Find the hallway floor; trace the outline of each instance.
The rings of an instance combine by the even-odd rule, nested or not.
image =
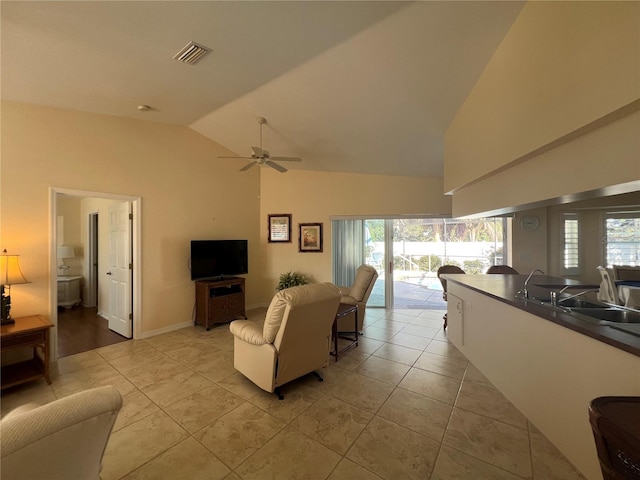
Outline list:
[[[88,308],[79,306],[68,309],[58,309],[58,358],[65,357],[98,348],[122,342],[129,340],[128,339],[108,329],[108,321],[97,314],[97,308]]]

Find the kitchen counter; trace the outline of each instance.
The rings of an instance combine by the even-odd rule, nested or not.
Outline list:
[[[539,304],[539,302],[519,298],[515,295],[523,288],[527,275],[485,275],[449,274],[442,276],[449,282],[455,283],[542,318],[640,357],[640,336],[618,330],[607,325],[598,325],[551,308]],[[549,298],[551,289],[559,290],[566,285],[577,287],[572,291],[571,287],[565,292],[570,294],[578,292],[582,289],[596,288],[600,285],[586,284],[573,280],[547,275],[534,275],[529,283],[528,288],[530,298]]]
[[[640,396],[640,337],[581,319],[535,301],[516,298],[516,293],[523,288],[526,275],[459,275],[444,275],[447,281],[447,339],[539,430],[590,480],[602,479],[588,414],[589,403],[595,398],[603,396]],[[568,284],[578,287],[568,292],[573,293],[593,286],[552,276],[535,275],[528,285],[529,297],[549,298],[551,290],[559,290]]]

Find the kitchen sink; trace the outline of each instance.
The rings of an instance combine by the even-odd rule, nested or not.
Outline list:
[[[566,300],[558,299],[558,306],[569,308],[600,308],[598,309],[609,308],[602,304],[591,302],[590,301],[578,298],[574,298]]]
[[[614,327],[620,326],[620,329],[631,329],[634,334],[640,336],[640,310],[629,309],[624,307],[603,302],[593,301],[579,297],[568,298],[564,301],[561,297],[556,305],[552,304],[550,297],[530,297],[525,299],[521,295],[517,295],[516,298],[538,304],[553,310],[565,313],[574,317],[574,318],[600,325],[606,325]]]
[[[617,323],[625,323],[640,324],[640,311],[629,310],[618,308],[571,308],[570,311],[578,314],[593,318],[599,321],[598,323],[605,324],[610,322]]]
[[[556,307],[559,307],[560,310],[564,310],[576,308],[599,308],[597,309],[610,308],[608,304],[598,303],[593,302],[579,298],[571,298],[563,301],[561,297],[557,303]],[[551,299],[548,297],[530,297],[528,300],[547,306],[552,307]]]

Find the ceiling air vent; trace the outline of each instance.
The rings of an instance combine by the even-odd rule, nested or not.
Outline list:
[[[191,41],[183,48],[176,54],[173,57],[175,60],[192,65],[196,63],[207,53],[211,50],[211,49]]]

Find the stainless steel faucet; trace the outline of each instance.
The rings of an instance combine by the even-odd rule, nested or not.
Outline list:
[[[534,269],[529,275],[525,281],[524,284],[523,294],[524,298],[529,298],[528,291],[528,284],[532,277],[536,272],[538,272],[544,275],[543,271],[539,269]]]
[[[551,295],[551,304],[555,306],[559,306],[563,302],[572,299],[590,292],[598,292],[600,288],[592,288],[580,291],[579,293],[560,299],[558,299],[558,296],[563,293],[566,289],[572,286],[568,285],[563,288],[557,292],[552,290]]]

